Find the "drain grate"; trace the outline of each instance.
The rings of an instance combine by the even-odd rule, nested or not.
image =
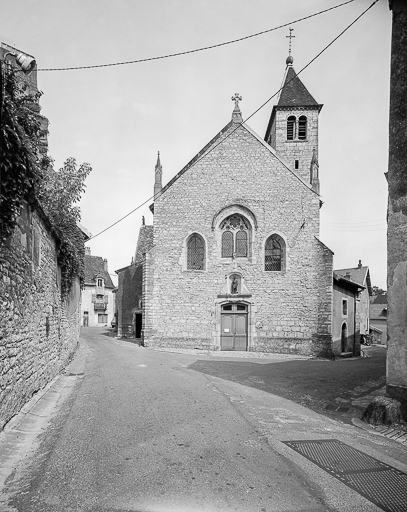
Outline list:
[[[386,512],[407,512],[407,474],[372,457],[340,441],[333,439],[325,440],[289,441],[283,442],[288,446],[363,496]]]

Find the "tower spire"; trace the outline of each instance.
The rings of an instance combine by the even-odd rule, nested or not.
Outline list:
[[[162,189],[162,166],[160,160],[160,154],[158,150],[157,164],[156,162],[155,170],[155,174],[154,195],[154,199],[157,199]]]

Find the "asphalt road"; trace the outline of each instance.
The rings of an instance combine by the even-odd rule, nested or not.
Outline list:
[[[64,377],[78,381],[38,438],[38,446],[13,472],[6,482],[7,512],[105,512],[109,511],[158,512],[210,512],[233,511],[241,512],[304,511],[374,511],[378,509],[365,499],[287,448],[280,440],[286,439],[339,437],[377,457],[377,448],[366,433],[323,417],[273,394],[225,379],[225,370],[221,379],[207,371],[221,363],[228,368],[236,368],[235,377],[247,364],[252,371],[283,371],[283,363],[266,364],[217,362],[191,355],[152,351],[109,337],[104,330],[84,329],[83,371]],[[407,456],[385,440],[386,451],[381,457],[397,457],[402,465]],[[250,379],[246,371],[244,379]]]
[[[317,412],[347,423],[351,424],[352,417],[360,417],[363,411],[351,405],[351,400],[369,394],[385,385],[386,365],[386,348],[381,346],[371,346],[364,349],[368,357],[330,360],[324,359],[284,360],[272,360],[262,359],[252,360],[242,359],[236,360],[212,359],[200,360],[191,365],[191,369],[235,382],[261,390],[292,400]],[[329,405],[342,406],[340,411],[325,408]]]

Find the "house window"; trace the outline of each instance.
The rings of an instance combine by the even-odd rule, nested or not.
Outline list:
[[[108,320],[108,315],[106,314],[98,314],[98,323],[101,324],[107,324]]]
[[[295,170],[298,170],[299,168],[299,160],[295,160]]]
[[[285,244],[282,238],[275,234],[269,237],[266,242],[265,247],[265,271],[280,271],[284,270],[285,262]]]
[[[205,243],[202,237],[198,233],[193,233],[188,240],[187,245],[187,269],[192,270],[204,270],[205,262]]]
[[[239,257],[248,257],[249,251],[249,245],[250,225],[246,218],[238,214],[233,214],[225,219],[220,226],[222,232],[221,241],[221,254],[222,258]]]
[[[348,304],[347,299],[343,299],[342,302],[342,310],[343,316],[347,316],[348,312]]]
[[[301,140],[306,140],[307,136],[307,117],[305,116],[300,116],[298,122],[298,139]]]
[[[289,116],[287,120],[287,140],[294,140],[295,138],[295,133],[296,117],[294,116]]]
[[[103,279],[99,278],[97,280],[97,286],[99,287],[103,287]]]

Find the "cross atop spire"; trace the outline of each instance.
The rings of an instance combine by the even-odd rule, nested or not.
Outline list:
[[[291,41],[295,36],[292,35],[292,32],[294,29],[290,27],[289,30],[290,32],[288,36],[285,37],[288,38],[289,38],[289,54],[286,60],[286,65],[288,66],[292,66],[293,62],[293,58],[291,55],[291,47],[292,41]]]
[[[290,32],[288,36],[285,37],[288,38],[289,38],[289,56],[291,56],[291,46],[292,42],[291,39],[296,37],[292,35],[292,33],[294,29],[290,27],[289,28],[289,32]]]

